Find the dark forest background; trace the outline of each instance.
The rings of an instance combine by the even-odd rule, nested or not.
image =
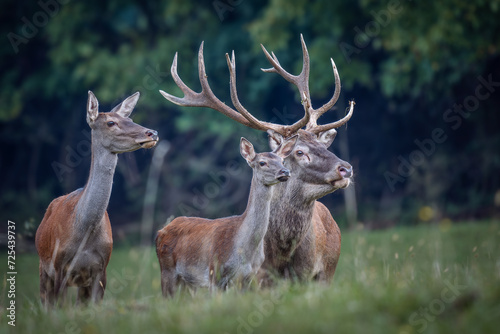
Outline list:
[[[282,65],[292,73],[299,73],[302,63],[299,34],[303,33],[311,58],[311,92],[314,107],[323,103],[333,94],[334,84],[329,57],[335,60],[342,82],[342,92],[336,108],[319,119],[322,124],[343,117],[349,99],[356,100],[353,118],[340,131],[331,149],[355,168],[355,186],[348,191],[341,190],[322,199],[343,229],[361,223],[373,228],[426,222],[447,224],[457,220],[500,216],[500,0],[347,1],[262,1],[143,1],[121,0],[99,1],[25,1],[3,0],[1,4],[0,83],[0,211],[2,221],[13,220],[25,236],[33,235],[51,199],[85,185],[90,165],[89,128],[85,120],[87,90],[94,91],[104,112],[138,90],[142,94],[132,118],[139,124],[158,130],[161,140],[170,147],[164,158],[159,148],[123,154],[119,160],[108,212],[119,238],[140,231],[141,222],[159,227],[172,215],[197,215],[211,218],[241,213],[246,205],[251,171],[239,155],[238,142],[242,135],[253,141],[258,151],[268,151],[266,134],[245,127],[209,109],[178,107],[162,98],[159,89],[181,96],[169,73],[175,52],[179,52],[179,74],[192,89],[200,90],[196,63],[198,46],[204,40],[207,74],[212,88],[220,99],[230,104],[229,75],[224,53],[235,50],[239,95],[243,103],[258,119],[289,124],[302,117],[303,111],[296,89],[279,76],[259,70],[270,66],[260,50],[260,43],[276,53]]]

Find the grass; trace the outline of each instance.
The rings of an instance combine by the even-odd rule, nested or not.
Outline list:
[[[5,273],[3,274],[0,298],[0,332],[25,333],[155,333],[443,333],[495,333],[500,323],[500,221],[478,223],[446,224],[439,226],[425,226],[392,229],[383,231],[354,231],[344,233],[341,257],[333,283],[328,286],[316,283],[298,284],[283,282],[271,289],[259,289],[243,292],[232,289],[225,293],[201,291],[193,295],[187,292],[178,295],[172,300],[161,299],[158,263],[153,249],[117,247],[114,251],[108,269],[108,286],[103,303],[96,306],[82,307],[69,306],[48,312],[44,311],[38,300],[38,260],[35,254],[17,255],[16,299],[16,328],[8,326],[5,308],[8,302]],[[2,252],[3,266],[6,267],[6,255]]]

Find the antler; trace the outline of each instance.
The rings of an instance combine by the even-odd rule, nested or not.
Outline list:
[[[262,71],[269,73],[278,73],[285,79],[297,87],[301,96],[306,115],[310,115],[305,129],[316,134],[320,132],[339,127],[346,123],[352,115],[354,103],[355,102],[351,101],[351,107],[349,113],[342,119],[332,123],[319,126],[317,124],[317,119],[327,111],[331,109],[337,101],[340,95],[341,81],[336,66],[332,58],[331,61],[335,79],[335,90],[333,96],[329,101],[319,108],[313,110],[311,103],[309,87],[310,60],[307,48],[302,34],[300,35],[303,54],[303,67],[301,73],[297,76],[289,73],[282,68],[275,54],[272,51],[271,56],[269,53],[261,43],[261,46],[266,57],[273,67],[268,69],[262,69]]]
[[[207,107],[216,110],[238,122],[250,127],[253,127],[248,121],[237,112],[218,99],[212,91],[208,83],[207,76],[205,72],[205,67],[203,55],[203,41],[199,48],[198,59],[199,78],[202,88],[202,92],[198,93],[189,88],[182,80],[179,76],[177,70],[177,61],[178,53],[175,54],[171,69],[171,74],[174,80],[174,81],[184,94],[183,98],[177,97],[160,90],[160,93],[169,101],[180,106],[201,107]]]
[[[310,105],[309,80],[310,66],[310,61],[308,51],[301,33],[301,40],[303,55],[303,67],[301,73],[298,75],[293,75],[284,70],[281,66],[276,55],[272,51],[272,57],[263,45],[261,43],[261,47],[266,57],[273,67],[268,69],[260,69],[264,72],[269,73],[276,73],[280,74],[283,78],[297,87],[299,91],[306,114],[310,112],[312,109]]]
[[[233,50],[231,58],[226,52],[226,58],[230,74],[230,84],[231,100],[237,111],[218,99],[210,88],[205,70],[203,51],[203,42],[201,43],[198,55],[198,66],[199,78],[202,90],[198,93],[189,88],[178,75],[177,68],[177,59],[178,55],[176,52],[171,69],[171,73],[175,82],[184,94],[183,98],[177,97],[160,90],[161,94],[169,101],[180,106],[207,107],[215,110],[246,126],[262,131],[273,130],[288,138],[305,126],[307,131],[317,133],[342,126],[349,120],[353,113],[354,101],[351,101],[349,113],[339,121],[323,125],[317,125],[317,119],[327,111],[331,109],[338,99],[340,94],[340,78],[333,59],[331,59],[335,80],[335,91],[331,99],[320,108],[312,109],[309,87],[310,60],[306,45],[301,33],[301,42],[303,54],[303,67],[300,75],[292,75],[283,69],[274,53],[269,54],[265,47],[261,44],[266,57],[273,67],[268,69],[261,69],[265,72],[277,73],[298,88],[305,111],[303,118],[291,125],[282,125],[261,121],[256,118],[244,108],[238,98],[236,84],[235,56]]]
[[[287,137],[302,128],[309,121],[309,115],[307,115],[300,121],[290,126],[282,125],[260,121],[248,112],[242,105],[237,96],[234,50],[232,56],[232,61],[227,53],[226,56],[230,73],[231,98],[233,103],[238,111],[234,110],[218,99],[210,88],[205,70],[203,51],[203,41],[198,52],[198,62],[199,78],[202,88],[202,92],[198,93],[189,88],[182,80],[179,76],[177,70],[177,61],[178,53],[175,54],[171,69],[172,76],[175,82],[184,94],[183,98],[177,97],[160,90],[160,93],[168,100],[173,103],[181,106],[202,107],[207,107],[215,110],[246,126],[259,130],[266,131],[271,129]]]
[[[355,103],[352,99],[349,103],[350,107],[349,108],[349,112],[341,119],[335,122],[327,124],[321,125],[315,125],[313,126],[309,124],[306,128],[306,130],[316,134],[335,128],[338,128],[347,123],[347,122],[352,116]]]
[[[303,118],[295,123],[291,125],[281,125],[265,122],[260,121],[257,119],[246,110],[240,102],[237,94],[236,81],[235,58],[234,51],[232,51],[231,59],[226,52],[226,58],[228,65],[230,73],[230,83],[231,99],[233,104],[242,116],[243,116],[252,124],[254,129],[260,129],[265,131],[271,129],[281,134],[286,138],[294,134],[301,128],[305,126],[309,120],[310,115],[306,112]]]

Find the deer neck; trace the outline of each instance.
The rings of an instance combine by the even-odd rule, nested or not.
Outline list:
[[[270,202],[272,197],[274,186],[266,186],[257,180],[256,180],[255,174],[252,179],[251,187],[247,207],[243,215],[244,218],[236,236],[235,245],[235,249],[242,254],[253,254],[261,243],[267,231],[269,223]]]
[[[112,153],[103,147],[99,140],[95,140],[94,135],[92,137],[92,157],[89,177],[76,208],[75,223],[77,227],[80,231],[86,231],[90,228],[94,228],[102,222],[108,205],[112,187],[113,178],[118,158],[117,154]]]
[[[305,197],[307,193],[303,182],[294,182],[295,178],[291,178],[288,182],[281,183],[277,185],[272,197],[270,208],[270,222],[268,236],[282,243],[282,248],[287,248],[292,244],[296,244],[301,241],[303,237],[307,235],[311,226],[312,215],[314,209],[315,199]]]

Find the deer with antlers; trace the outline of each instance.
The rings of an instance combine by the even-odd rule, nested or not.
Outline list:
[[[192,287],[216,287],[225,288],[230,284],[246,284],[258,271],[264,259],[264,250],[263,239],[268,228],[269,220],[270,202],[276,185],[289,179],[291,173],[283,165],[283,161],[292,151],[297,140],[297,134],[281,143],[274,152],[260,153],[255,153],[253,145],[243,137],[240,143],[240,150],[241,154],[253,171],[253,175],[250,190],[247,207],[242,215],[223,218],[213,220],[195,217],[178,217],[158,232],[156,239],[156,249],[161,271],[161,280],[162,292],[165,297],[173,295],[177,286],[182,285]]]
[[[185,96],[181,98],[159,91],[169,101],[180,106],[209,107],[248,127],[268,132],[271,149],[275,149],[291,136],[298,134],[298,139],[293,152],[285,160],[285,165],[291,170],[292,176],[288,182],[277,185],[270,204],[270,218],[268,230],[264,240],[265,252],[265,260],[262,266],[266,274],[273,273],[281,277],[295,277],[301,280],[313,279],[328,282],[332,279],[340,256],[341,236],[338,226],[327,208],[318,199],[338,189],[349,186],[353,173],[351,165],[344,161],[328,150],[337,133],[335,129],[345,124],[352,117],[355,101],[351,101],[347,115],[335,122],[329,124],[317,125],[318,118],[334,106],[340,96],[340,79],[335,63],[331,60],[335,82],[335,91],[330,100],[322,106],[316,109],[312,107],[309,89],[310,60],[306,45],[301,34],[301,41],[303,57],[303,67],[300,75],[292,75],[283,69],[273,52],[271,56],[262,44],[262,49],[272,68],[262,70],[269,73],[277,73],[298,88],[305,112],[303,118],[291,125],[282,125],[260,121],[247,111],[240,102],[237,94],[236,83],[235,56],[233,50],[231,58],[226,54],[230,75],[230,94],[235,110],[218,99],[211,90],[205,72],[202,42],[198,55],[198,72],[202,89],[200,93],[194,92],[181,80],[177,72],[177,52],[174,58],[171,70],[172,77]]]
[[[142,148],[151,148],[156,145],[158,138],[157,132],[146,128],[133,122],[129,117],[139,98],[139,91],[127,98],[110,112],[102,113],[98,112],[98,102],[94,94],[89,90],[87,106],[87,122],[91,128],[91,167],[89,177],[85,186],[69,194],[57,198],[51,202],[36,233],[36,247],[40,260],[40,295],[42,303],[46,306],[54,305],[65,293],[68,286],[78,286],[78,302],[100,301],[103,297],[106,286],[106,269],[111,255],[113,242],[110,221],[106,210],[112,189],[113,176],[117,163],[119,153],[129,152]]]

